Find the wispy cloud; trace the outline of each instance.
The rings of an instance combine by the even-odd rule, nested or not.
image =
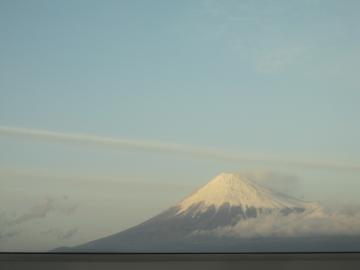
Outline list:
[[[76,210],[77,206],[76,204],[68,205],[64,205],[58,202],[57,200],[48,198],[43,202],[39,204],[34,206],[27,211],[10,222],[11,225],[18,225],[32,220],[37,219],[45,218],[49,213],[54,212],[69,215],[73,213]]]
[[[20,137],[43,141],[51,141],[65,143],[71,143],[89,145],[107,146],[123,150],[131,150],[147,152],[154,152],[170,154],[190,156],[192,157],[214,159],[232,162],[246,162],[286,166],[319,169],[348,170],[360,172],[360,165],[336,162],[304,160],[280,159],[264,157],[243,156],[212,148],[201,148],[194,146],[154,141],[142,140],[136,140],[117,138],[99,136],[86,134],[57,132],[51,131],[25,128],[7,127],[0,127],[0,135],[5,135],[13,137]]]
[[[78,228],[74,228],[67,230],[64,231],[60,229],[49,228],[51,229],[41,232],[42,234],[55,236],[58,240],[65,240],[73,238],[78,232],[79,231]]]
[[[49,198],[29,208],[20,214],[13,213],[11,216],[4,212],[0,214],[0,240],[14,237],[21,233],[21,225],[25,224],[34,220],[43,219],[52,213],[66,215],[70,215],[75,212],[77,208],[77,204],[72,203],[68,202],[67,196],[62,198]]]
[[[273,190],[277,192],[284,193],[290,195],[294,197],[301,197],[304,195],[301,193],[301,182],[298,176],[295,175],[266,170],[256,170],[258,171],[245,172],[241,172],[242,175],[244,175],[250,179],[259,183],[264,186]]]
[[[294,14],[295,18],[305,8],[310,10],[318,6],[316,1],[307,0],[301,1],[228,1],[213,0],[211,1],[203,1],[199,13],[213,21],[212,26],[209,30],[211,35],[217,32],[217,37],[227,42],[234,53],[234,57],[238,57],[244,65],[246,62],[250,68],[260,73],[269,75],[284,71],[297,66],[310,53],[309,40],[305,38],[299,40],[299,36],[292,33],[286,33],[284,27],[289,22],[283,19],[288,18],[289,14]]]
[[[134,175],[112,174],[108,173],[105,175],[101,172],[96,174],[92,173],[87,173],[83,171],[77,172],[66,172],[59,170],[46,169],[43,168],[39,170],[20,167],[13,168],[0,168],[0,185],[10,184],[11,185],[22,185],[25,178],[35,185],[42,185],[52,183],[67,183],[71,182],[72,187],[82,189],[84,185],[88,186],[95,190],[103,191],[106,187],[110,189],[121,186],[121,190],[127,190],[130,192],[145,192],[145,193],[157,191],[160,189],[167,192],[182,191],[189,191],[194,186],[181,182],[165,182],[158,179],[151,181],[144,181],[143,177],[138,178]]]
[[[8,231],[4,231],[2,228],[0,231],[0,241],[3,241],[10,238],[16,237],[20,232],[21,231],[12,229]]]
[[[256,53],[255,60],[255,67],[258,72],[267,73],[271,73],[278,72],[288,67],[293,64],[296,60],[300,59],[303,54],[305,49],[300,46],[290,46],[282,48],[279,47],[270,49],[268,48],[264,48],[260,50]]]

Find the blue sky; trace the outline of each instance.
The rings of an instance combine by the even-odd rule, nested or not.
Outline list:
[[[360,159],[360,128],[356,120],[360,113],[358,103],[360,97],[358,73],[360,60],[359,1],[307,1],[54,1],[0,1],[0,126],[27,128],[141,140],[152,140],[220,149],[244,156],[264,156],[272,158],[329,161],[358,164]],[[118,182],[118,200],[111,201],[116,205],[131,201],[125,183],[139,183],[128,190],[142,193],[138,211],[121,213],[124,219],[106,229],[92,228],[73,242],[89,238],[97,232],[106,234],[130,225],[167,207],[222,170],[273,170],[295,175],[303,180],[303,196],[310,199],[321,199],[341,194],[343,199],[356,200],[356,191],[359,187],[357,173],[332,171],[316,171],[270,166],[266,164],[240,164],[148,153],[122,151],[0,136],[2,182],[10,191],[15,187],[8,182],[17,179],[30,201],[25,203],[10,194],[2,203],[12,203],[15,213],[23,210],[22,206],[40,201],[47,196],[62,196],[69,193],[74,202],[82,201],[78,215],[85,215],[87,198],[79,189],[72,190],[74,183],[61,179],[56,190],[43,184],[28,184],[29,175],[40,175],[47,180],[63,174],[65,179],[96,177],[100,183],[88,190],[89,199],[108,178]],[[137,188],[145,183],[157,187],[152,194],[144,194]],[[345,188],[339,188],[339,179],[346,181]],[[104,212],[105,203],[96,211]],[[24,243],[14,241],[14,248]],[[82,226],[80,218],[76,226]],[[324,193],[324,184],[329,191]],[[148,208],[141,208],[145,202]]]

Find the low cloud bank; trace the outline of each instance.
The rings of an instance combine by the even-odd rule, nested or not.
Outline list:
[[[69,202],[67,196],[62,198],[49,198],[31,207],[20,214],[12,213],[11,215],[5,211],[0,214],[0,240],[2,240],[14,237],[18,235],[22,232],[22,225],[26,224],[34,220],[43,219],[51,214],[70,215],[74,213],[78,205],[70,202]]]
[[[221,227],[211,230],[194,231],[194,234],[232,237],[239,238],[255,238],[278,237],[305,237],[328,236],[360,236],[360,209],[358,206],[355,212],[354,208],[350,210],[346,208],[337,211],[320,209],[307,211],[301,214],[292,214],[285,216],[279,213],[268,214],[256,218],[252,218],[245,220],[240,220],[236,225]]]

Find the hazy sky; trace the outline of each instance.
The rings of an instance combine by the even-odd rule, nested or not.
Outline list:
[[[360,85],[358,73],[360,69],[360,0],[247,1],[79,1],[3,1],[0,5],[0,126],[107,138],[195,147],[228,153],[232,156],[271,160],[293,160],[334,164],[323,169],[310,166],[288,166],[283,163],[214,159],[203,156],[162,153],[140,149],[105,146],[85,142],[53,140],[46,137],[15,136],[0,132],[0,250],[44,250],[58,246],[76,244],[116,232],[138,223],[175,203],[222,171],[256,171],[268,177],[270,182],[277,178],[277,187],[305,199],[330,202],[359,203],[359,170],[339,169],[337,164],[344,164],[348,167],[360,166],[360,126],[357,119],[360,114]]]

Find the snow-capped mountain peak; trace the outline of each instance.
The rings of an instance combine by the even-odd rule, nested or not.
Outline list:
[[[179,209],[178,213],[184,212],[195,205],[200,205],[198,211],[204,212],[209,207],[214,207],[217,209],[225,204],[232,206],[240,207],[244,210],[248,208],[274,209],[293,208],[313,209],[317,207],[317,203],[311,203],[291,198],[284,195],[275,193],[271,190],[261,186],[247,177],[237,173],[221,173],[214,178],[210,182],[182,201],[178,205]]]
[[[299,223],[303,224],[309,219],[312,225],[315,220],[323,220],[325,214],[319,204],[301,201],[272,191],[263,187],[253,180],[252,176],[233,173],[222,173],[177,205],[171,207],[159,214],[139,224],[124,231],[83,244],[69,249],[61,248],[57,250],[62,252],[77,251],[85,252],[94,251],[146,252],[153,251],[162,252],[171,250],[176,251],[189,252],[198,250],[203,251],[218,251],[224,248],[233,252],[235,247],[240,247],[236,250],[251,250],[256,243],[258,250],[267,250],[261,242],[247,241],[251,238],[270,235],[269,242],[272,248],[282,242],[277,242],[272,246],[272,235],[288,235],[293,231],[286,229],[289,224]],[[314,247],[310,241],[309,247]]]

